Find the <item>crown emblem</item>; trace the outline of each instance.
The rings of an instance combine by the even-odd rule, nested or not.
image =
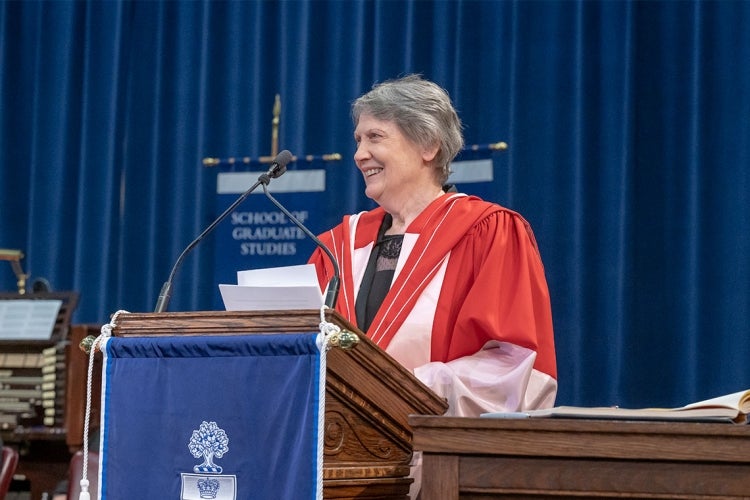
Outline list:
[[[205,499],[216,499],[219,488],[219,481],[213,478],[207,478],[202,479],[198,480],[197,485],[199,490],[200,498]]]

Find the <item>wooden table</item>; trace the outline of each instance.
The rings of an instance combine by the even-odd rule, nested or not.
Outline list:
[[[750,425],[711,423],[616,421],[572,419],[499,419],[410,416],[409,420],[414,432],[414,449],[423,451],[423,483],[421,500],[436,500],[504,498],[558,498],[723,499],[750,499]]]

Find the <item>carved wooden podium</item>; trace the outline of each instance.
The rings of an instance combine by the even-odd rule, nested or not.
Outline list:
[[[409,465],[412,453],[412,431],[408,422],[408,415],[442,415],[447,409],[447,404],[405,369],[334,311],[327,311],[326,320],[357,335],[358,343],[352,349],[332,348],[327,355],[326,391],[324,433],[324,499],[407,499],[410,484]],[[228,335],[269,334],[287,332],[319,332],[320,312],[315,310],[290,311],[151,313],[119,315],[112,335],[119,337],[185,335]]]

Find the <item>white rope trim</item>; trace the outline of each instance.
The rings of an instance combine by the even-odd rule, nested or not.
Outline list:
[[[107,339],[111,337],[112,330],[116,325],[116,320],[121,313],[128,313],[127,311],[119,310],[112,316],[110,323],[106,324],[101,327],[101,333],[93,342],[90,348],[87,375],[86,405],[84,422],[83,441],[82,474],[80,482],[81,490],[79,496],[79,500],[90,500],[88,473],[89,433],[91,411],[92,389],[92,383],[94,359],[97,348]]]
[[[323,479],[322,475],[324,459],[324,432],[325,410],[325,399],[327,364],[327,353],[331,346],[330,339],[332,335],[340,333],[340,327],[325,320],[325,311],[328,307],[324,305],[320,310],[320,325],[319,323],[320,334],[317,338],[316,342],[320,352],[319,394],[318,395],[319,404],[318,409],[318,430],[319,428],[317,443],[317,482],[316,500],[323,500]]]

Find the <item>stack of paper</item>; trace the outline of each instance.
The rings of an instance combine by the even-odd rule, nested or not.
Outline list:
[[[324,303],[324,299],[318,283],[316,271],[313,264],[290,266],[241,271],[237,273],[238,279],[238,285],[220,284],[219,287],[226,310],[232,311],[245,310],[282,310],[305,309],[320,309]]]

